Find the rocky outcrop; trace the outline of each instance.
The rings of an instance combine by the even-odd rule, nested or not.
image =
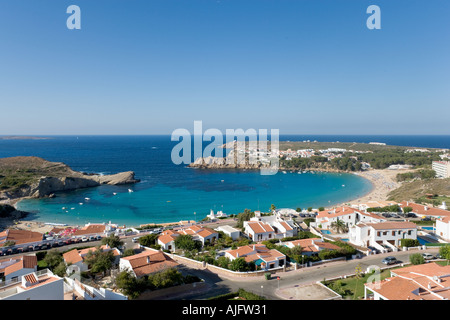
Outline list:
[[[75,171],[63,163],[50,162],[40,158],[34,157],[17,157],[0,159],[0,175],[6,176],[11,179],[22,179],[27,176],[27,180],[18,187],[12,187],[0,193],[0,201],[13,201],[28,197],[37,198],[52,196],[57,192],[74,190],[84,188],[94,187],[106,184],[113,185],[130,184],[140,182],[135,177],[135,173],[130,171],[109,175],[88,174]]]

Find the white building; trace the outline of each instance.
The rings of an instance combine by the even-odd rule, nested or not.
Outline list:
[[[172,268],[178,267],[178,263],[161,251],[149,248],[145,248],[145,250],[140,253],[135,255],[124,257],[120,259],[119,268],[120,271],[129,271],[137,278],[145,276]]]
[[[3,276],[6,282],[13,279],[16,279],[26,274],[37,271],[37,258],[35,254],[31,255],[16,256],[3,259],[0,260],[0,280]]]
[[[244,221],[243,225],[244,229],[244,233],[253,241],[257,242],[262,241],[273,239],[275,238],[275,232],[273,228],[268,224],[264,222],[258,221]]]
[[[274,237],[278,239],[288,237],[292,237],[297,235],[299,227],[297,225],[291,218],[282,216],[286,213],[286,209],[277,210],[277,214],[266,216],[261,216],[261,214],[255,215],[255,217],[251,218],[249,222],[260,222],[266,224],[270,226],[274,233]],[[244,224],[245,227],[245,221]]]
[[[224,225],[216,228],[215,230],[219,232],[221,231],[226,235],[232,238],[233,240],[237,240],[240,236],[240,231],[228,225]]]
[[[22,276],[13,284],[0,288],[0,300],[64,300],[64,279],[54,275],[50,270],[46,269],[44,270],[30,273]]]
[[[175,250],[175,240],[177,236],[182,235],[188,235],[192,236],[193,240],[200,241],[203,246],[208,243],[214,243],[219,237],[218,233],[213,230],[209,228],[202,227],[197,225],[193,225],[188,227],[183,227],[179,229],[169,230],[164,231],[157,239],[157,243],[161,246],[163,250],[168,250],[172,251]]]
[[[238,258],[244,258],[247,263],[252,261],[263,270],[268,270],[284,266],[286,262],[286,256],[277,250],[273,249],[268,249],[265,245],[259,244],[251,245],[239,247],[234,250],[229,250],[225,252],[225,257],[229,258],[232,261]]]
[[[356,245],[364,247],[373,247],[383,252],[387,251],[382,245],[389,247],[395,251],[401,244],[401,239],[417,239],[417,224],[410,222],[390,222],[368,223],[361,222],[353,226],[349,229],[349,241]]]
[[[433,161],[432,164],[432,168],[436,173],[436,177],[441,178],[446,178],[450,177],[450,161]]]
[[[437,219],[436,222],[436,235],[437,235],[448,241],[450,241],[450,217],[444,217],[440,219]]]
[[[88,266],[85,262],[85,259],[89,252],[94,253],[97,249],[97,247],[90,247],[92,248],[80,249],[82,250],[74,249],[63,254],[63,258],[66,265],[73,265],[78,267],[81,272],[88,270]],[[103,252],[107,252],[112,251],[115,258],[114,264],[118,264],[120,257],[120,251],[116,248],[111,248],[107,245],[103,245],[99,248]]]
[[[367,212],[346,206],[344,206],[328,210],[320,211],[316,217],[316,221],[311,225],[318,227],[322,229],[330,229],[334,223],[339,220],[343,222],[348,227],[352,226],[360,222],[377,222],[386,221],[383,218],[373,213]]]

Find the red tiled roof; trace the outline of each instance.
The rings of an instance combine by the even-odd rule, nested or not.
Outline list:
[[[263,222],[255,221],[251,222],[247,222],[249,223],[247,225],[253,230],[255,234],[269,232],[274,232],[273,228],[268,224]]]
[[[132,268],[137,277],[138,277],[165,270],[169,268],[175,267],[179,264],[162,252],[155,250],[147,250],[135,255],[122,258],[122,259],[129,261]]]
[[[450,211],[438,208],[426,206],[412,202],[411,202],[404,201],[399,204],[400,207],[410,207],[413,209],[412,212],[420,216],[439,216],[443,217],[446,216],[450,216]]]

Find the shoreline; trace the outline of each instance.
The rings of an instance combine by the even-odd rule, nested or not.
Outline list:
[[[372,170],[357,172],[341,172],[344,173],[353,174],[368,180],[372,185],[372,190],[361,196],[348,201],[342,202],[332,206],[333,207],[337,207],[346,204],[358,204],[365,203],[369,201],[387,201],[387,195],[393,190],[399,187],[402,183],[397,182],[395,178],[398,173],[412,171],[409,169],[398,170],[380,169],[372,169]],[[26,218],[14,223],[12,218],[9,222],[11,226],[21,229],[40,232],[44,233],[51,230],[54,226],[50,225],[46,225],[44,221],[26,220]],[[155,222],[142,223],[138,225],[130,225],[127,227],[139,227],[143,225],[161,225],[165,226],[172,225],[179,225],[180,221],[175,222],[153,223]],[[5,221],[0,220],[0,228],[5,228]],[[17,200],[13,205],[17,210],[17,203],[22,199]],[[67,223],[67,227],[77,227],[73,224]],[[311,170],[315,172],[320,170]],[[333,171],[329,173],[337,173]]]

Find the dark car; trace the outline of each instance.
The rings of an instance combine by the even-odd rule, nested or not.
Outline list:
[[[383,264],[389,265],[394,264],[398,262],[396,258],[392,256],[389,256],[385,258],[382,261]]]

